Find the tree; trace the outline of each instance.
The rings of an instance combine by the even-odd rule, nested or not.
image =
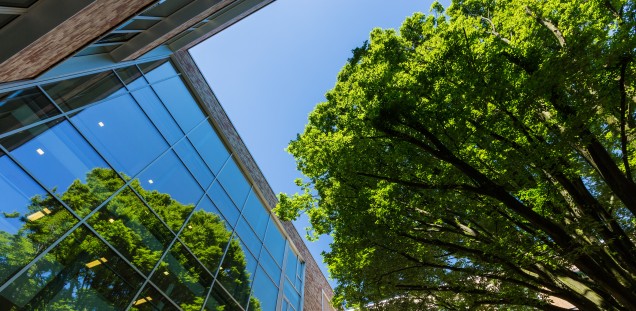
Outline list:
[[[192,212],[194,206],[179,203],[168,194],[142,188],[139,180],[132,180],[130,188],[124,188],[103,207],[87,220],[89,224],[142,272],[149,273],[158,262],[169,243],[174,237],[143,203],[136,193],[145,199],[170,228],[178,230],[192,211],[187,228],[181,232],[180,238],[209,270],[214,271],[220,264],[225,248],[229,245],[230,249],[225,256],[224,264],[231,273],[223,271],[218,275],[233,278],[227,282],[233,284],[232,293],[237,300],[250,303],[250,309],[260,310],[259,301],[250,296],[250,284],[245,255],[236,239],[230,240],[231,234],[218,215],[201,209]],[[128,305],[141,284],[141,278],[135,275],[129,267],[83,226],[71,233],[31,268],[28,277],[18,279],[9,287],[8,292],[15,294],[10,301],[2,298],[5,308],[14,309],[88,310],[122,308]],[[29,214],[21,216],[19,212],[2,214],[6,218],[19,218],[25,225],[14,235],[0,231],[0,273],[3,277],[24,266],[36,255],[40,253],[77,221],[50,195],[33,197],[28,208]],[[154,274],[162,277],[152,277],[152,281],[162,288],[168,288],[167,294],[185,310],[199,310],[207,292],[206,286],[211,286],[212,277],[203,273],[201,267],[179,241],[175,243]],[[80,216],[84,217],[124,184],[114,170],[103,168],[95,168],[87,174],[85,183],[75,180],[64,193],[54,193]],[[46,211],[40,218],[27,218],[38,211]],[[168,260],[181,268],[168,270]],[[150,305],[156,303],[149,298]]]
[[[362,308],[454,310],[458,309],[565,310],[550,303],[554,296],[566,300],[582,310],[636,310],[636,185],[634,181],[635,147],[635,10],[633,1],[513,1],[457,0],[446,11],[436,2],[431,15],[416,13],[404,21],[400,31],[373,29],[369,41],[355,51],[339,74],[336,85],[310,115],[307,127],[288,147],[307,179],[301,194],[279,196],[278,215],[289,220],[306,211],[316,234],[330,233],[335,239],[325,257],[332,275],[339,281],[335,301]]]

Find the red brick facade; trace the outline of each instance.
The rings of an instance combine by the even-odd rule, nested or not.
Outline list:
[[[277,204],[276,196],[231,122],[188,52],[183,50],[173,54],[173,60],[184,74],[190,86],[209,115],[228,147],[238,159],[239,164],[247,174],[250,179],[270,210]],[[323,301],[323,293],[329,300],[333,295],[333,291],[298,232],[291,222],[281,222],[284,229],[306,263],[304,297],[304,310],[309,311],[334,310],[329,305],[329,301]]]

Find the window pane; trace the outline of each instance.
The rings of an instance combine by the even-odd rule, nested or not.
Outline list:
[[[158,61],[140,64],[138,65],[150,83],[152,83],[171,77],[178,75],[176,71],[170,62],[166,58]]]
[[[0,150],[0,193],[2,197],[0,209],[0,284],[26,265],[47,247],[74,225],[77,221],[67,210],[39,186],[5,155]]]
[[[128,87],[130,89],[136,89],[147,85],[146,81],[143,77],[141,73],[136,66],[131,66],[125,67],[123,68],[115,69],[116,73],[120,78]]]
[[[265,245],[272,255],[278,264],[282,266],[283,259],[285,250],[285,242],[286,242],[284,238],[278,229],[273,219],[271,219],[265,237]]]
[[[10,92],[0,94],[0,134],[8,132],[36,122],[60,114],[59,110],[37,88],[31,88]]]
[[[230,238],[231,232],[225,222],[219,215],[217,210],[209,199],[204,198],[191,217],[183,231],[180,234],[180,238],[213,274],[218,268],[225,249]]]
[[[204,120],[205,116],[180,77],[176,77],[153,84],[153,88],[168,110],[174,117],[177,122],[184,131],[188,132],[198,124]]]
[[[153,274],[152,281],[155,284],[169,297],[182,308],[186,310],[198,310],[203,304],[205,298],[212,283],[212,277],[184,247],[181,243],[177,241],[169,252],[164,258],[158,270]]]
[[[296,277],[296,271],[298,262],[298,258],[297,257],[291,248],[288,248],[287,254],[286,273],[287,277],[291,280],[294,280]]]
[[[285,282],[284,289],[284,293],[285,297],[289,300],[290,304],[296,309],[299,309],[300,305],[300,294],[294,289],[292,284],[290,283],[288,279],[286,279]]]
[[[251,282],[256,264],[254,257],[246,250],[240,241],[235,235],[230,244],[221,268],[216,278],[241,305],[245,305],[248,301],[250,296]]]
[[[272,311],[276,310],[276,304],[278,293],[278,289],[276,285],[269,279],[260,266],[256,272],[253,289],[253,294],[260,302],[262,311]]]
[[[73,116],[72,119],[78,128],[109,161],[117,171],[123,172],[129,176],[134,176],[169,147],[154,126],[148,119],[137,105],[131,96],[125,95],[101,103],[83,110]]]
[[[66,112],[95,102],[111,96],[115,96],[126,92],[124,87],[114,74],[110,71],[100,73],[66,80],[42,86],[43,88],[56,103]]]
[[[148,274],[159,260],[163,252],[174,238],[173,234],[169,230],[143,203],[131,189],[125,189],[112,199],[106,207],[102,208],[89,219],[89,224],[124,256],[144,273]]]
[[[119,257],[97,238],[81,226],[0,293],[7,304],[3,305],[3,309],[14,310],[55,310],[59,309],[74,310],[117,310],[125,308],[134,296],[142,282],[141,277]]]
[[[219,180],[237,206],[241,209],[250,190],[250,185],[247,181],[237,165],[234,160],[235,159],[230,159],[221,172],[218,176]]]
[[[170,227],[174,232],[178,231],[186,220],[187,216],[193,209],[203,195],[203,191],[183,165],[171,150],[141,174],[139,176],[139,180],[134,182],[133,186]]]
[[[240,213],[238,209],[234,204],[220,184],[218,182],[214,182],[209,191],[208,195],[212,200],[217,207],[228,222],[230,226],[234,226],[239,217]]]
[[[268,222],[269,218],[269,214],[264,206],[262,205],[255,192],[252,191],[249,195],[242,213],[243,215],[261,239],[264,237]],[[276,225],[272,223],[271,225]]]
[[[50,190],[54,192],[81,216],[85,215],[105,200],[115,191],[123,186],[123,181],[115,173],[66,120],[60,123],[52,122],[18,133],[0,141],[7,149],[12,150],[11,154]],[[93,177],[103,176],[104,183]],[[18,141],[22,143],[18,145],[7,145]]]
[[[200,125],[188,135],[195,148],[197,149],[214,174],[218,173],[226,162],[230,155],[212,127],[209,123],[205,122]]]
[[[242,241],[244,241],[248,248],[255,254],[259,254],[262,244],[262,243],[256,236],[245,220],[241,217],[236,227],[236,231]]]
[[[184,136],[183,133],[172,117],[167,111],[152,89],[148,87],[134,91],[131,94],[154,123],[171,145]]]
[[[97,40],[97,44],[104,43],[122,43],[127,41],[131,39],[139,33],[134,32],[132,33],[112,33],[107,35],[103,38],[98,41]]]
[[[194,175],[204,189],[207,189],[213,181],[213,175],[209,170],[206,165],[187,139],[184,139],[177,144],[174,148],[177,154]]]
[[[264,249],[261,253],[260,256],[260,260],[259,260],[261,264],[265,270],[274,281],[274,282],[278,284],[280,282],[281,268],[277,265],[275,261],[272,257],[268,252],[268,251]]]
[[[217,311],[221,310],[226,311],[237,311],[242,310],[232,298],[228,292],[220,285],[216,282],[207,301],[204,310],[213,311]],[[250,310],[258,310],[255,308],[250,308]]]
[[[130,310],[149,311],[167,311],[180,310],[175,306],[162,294],[158,291],[150,284],[148,284],[141,293],[134,301]]]

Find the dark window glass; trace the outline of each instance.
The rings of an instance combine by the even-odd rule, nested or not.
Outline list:
[[[0,284],[26,265],[58,238],[74,225],[77,221],[60,203],[39,186],[5,155],[0,150],[0,192],[2,199],[0,206]]]
[[[186,133],[192,129],[198,124],[206,118],[198,105],[180,77],[176,77],[151,85],[168,110],[172,114],[179,125]],[[151,78],[147,75],[149,82]]]
[[[0,1],[0,6],[16,7],[23,8],[27,8],[31,5],[37,1],[38,0],[2,0],[4,1]]]
[[[272,282],[262,269],[261,267],[258,267],[255,277],[253,288],[253,294],[260,302],[262,311],[276,311],[276,303],[278,295],[278,289],[277,285]]]
[[[149,311],[167,311],[180,310],[170,302],[168,298],[167,298],[153,287],[151,284],[147,284],[141,293],[133,302],[130,310]]]
[[[267,225],[269,218],[269,214],[258,198],[255,192],[252,191],[249,195],[242,213],[245,218],[255,231],[259,238],[263,239],[266,231]]]
[[[260,260],[259,260],[261,264],[265,270],[274,281],[277,285],[280,281],[281,271],[281,269],[266,249],[265,249],[261,252],[260,256]]]
[[[0,14],[0,28],[4,27],[6,25],[13,20],[19,16],[20,15],[6,14]]]
[[[184,243],[199,258],[209,271],[215,272],[217,270],[228,242],[230,239],[231,232],[214,205],[208,198],[204,198],[190,218],[187,224],[180,234],[180,238]]]
[[[167,111],[152,89],[148,87],[134,91],[131,93],[135,99],[161,132],[169,143],[173,144],[185,135],[183,133],[172,117]]]
[[[117,171],[123,172],[129,176],[134,176],[169,147],[157,130],[135,102],[131,96],[123,95],[87,108],[72,116],[72,119],[78,128],[109,161]]]
[[[262,244],[262,243],[257,237],[253,231],[246,222],[243,217],[241,217],[236,227],[236,231],[239,236],[245,243],[251,251],[255,254],[259,254]]]
[[[162,59],[154,62],[144,63],[138,65],[150,83],[152,83],[172,77],[177,75],[176,71],[170,62],[166,59]]]
[[[226,190],[237,206],[241,209],[250,190],[250,185],[233,159],[230,159],[224,167],[222,171],[219,173],[218,178],[221,183]]]
[[[230,155],[212,127],[209,123],[205,122],[199,126],[188,135],[195,148],[197,149],[214,174],[218,173],[226,162]]]
[[[91,210],[107,199],[112,193],[123,186],[123,181],[115,173],[75,130],[67,120],[61,123],[53,122],[47,123],[2,139],[0,143],[10,150],[12,155],[49,189],[53,191],[81,216],[86,215]],[[7,145],[8,142],[15,145]],[[102,178],[94,178],[99,175]]]
[[[214,182],[209,191],[208,195],[212,200],[216,206],[228,222],[230,226],[234,226],[239,217],[240,213],[238,209],[234,204],[225,191],[218,182]]]
[[[121,68],[115,70],[116,73],[123,82],[127,85],[129,89],[136,89],[147,85],[146,81],[137,67],[135,65]]]
[[[8,132],[36,122],[60,114],[59,110],[36,88],[26,89],[0,94],[0,134]]]
[[[184,310],[198,310],[203,304],[205,298],[212,283],[212,277],[194,257],[185,249],[181,243],[177,241],[165,257],[157,271],[155,271],[152,278],[152,282],[158,286],[161,290]]]
[[[112,45],[108,45],[96,46],[92,45],[85,48],[76,54],[75,53],[74,57],[78,57],[97,54],[108,53],[113,50],[119,46],[119,44],[110,44]]]
[[[213,311],[217,311],[221,310],[226,311],[240,311],[244,310],[238,306],[236,301],[233,298],[222,286],[217,283],[216,282],[205,305],[204,310]],[[254,308],[250,308],[250,310],[258,310],[257,308],[258,304],[254,304]]]
[[[127,188],[109,201],[108,205],[102,208],[88,220],[89,224],[124,256],[144,273],[148,274],[159,260],[162,254],[174,237],[167,227],[149,210],[133,191]]]
[[[125,33],[112,33],[104,37],[95,43],[98,43],[96,44],[105,43],[122,43],[127,41],[131,39],[139,33],[136,32],[129,32]]]
[[[227,290],[241,305],[245,305],[248,301],[250,296],[251,282],[256,264],[254,258],[235,235],[231,242],[218,274],[217,279]]]
[[[118,78],[110,71],[100,73],[66,80],[46,85],[42,87],[59,106],[62,110],[67,111],[73,110],[106,98],[119,95],[127,92]]]
[[[1,293],[4,303],[2,308],[6,310],[117,310],[124,309],[134,296],[141,285],[142,279],[135,271],[96,237],[81,226],[7,287]]]
[[[265,237],[264,243],[266,247],[270,252],[278,264],[282,266],[283,259],[285,251],[285,240],[283,236],[278,229],[273,219],[271,219]]]
[[[139,175],[139,181],[134,183],[135,188],[149,204],[163,219],[170,227],[175,232],[179,230],[185,221],[187,216],[193,209],[196,203],[201,199],[203,192],[201,188],[172,151],[170,151]]]
[[[213,180],[213,176],[204,162],[192,146],[190,142],[186,139],[185,139],[175,145],[174,148],[177,154],[185,164],[190,170],[203,188],[206,189],[209,187]]]

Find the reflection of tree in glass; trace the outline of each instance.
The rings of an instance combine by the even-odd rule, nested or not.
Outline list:
[[[140,285],[132,271],[96,238],[85,229],[79,227],[31,268],[27,273],[28,277],[21,277],[2,293],[0,304],[11,309],[41,309],[69,310],[118,309],[128,304]],[[170,232],[148,210],[134,192],[127,188],[118,194],[88,221],[91,225],[142,271],[150,271],[160,258],[166,238],[157,233]],[[20,218],[25,224],[15,235],[0,231],[0,280],[4,279],[27,263],[63,233],[75,221],[70,214],[60,212],[60,206],[52,196],[34,196],[28,208],[30,215],[39,211],[47,211],[44,216],[34,220],[18,213],[3,213],[2,218]],[[231,232],[227,230],[218,215],[197,209],[180,237],[205,266],[214,271],[221,261],[224,249],[230,239]],[[86,182],[74,181],[60,197],[79,215],[85,216],[96,206],[121,187],[121,179],[110,169],[96,168],[87,174]],[[130,184],[172,228],[181,226],[194,206],[180,204],[168,194],[143,189],[137,179]],[[250,287],[249,274],[246,270],[246,258],[238,242],[233,240],[224,261],[225,268],[220,272],[221,277],[231,279],[235,287],[228,289],[238,301],[247,301]],[[173,284],[186,290],[194,284],[209,278],[200,277],[200,269],[195,269],[182,258],[176,256],[188,275],[177,279],[191,284]],[[186,295],[191,301],[176,298],[184,309],[199,308],[203,299],[191,295]],[[258,301],[252,300],[250,309],[259,310]],[[149,308],[153,301],[149,299],[146,305],[136,305],[140,309]],[[179,290],[169,295],[179,295]],[[202,284],[205,288],[211,284]]]

